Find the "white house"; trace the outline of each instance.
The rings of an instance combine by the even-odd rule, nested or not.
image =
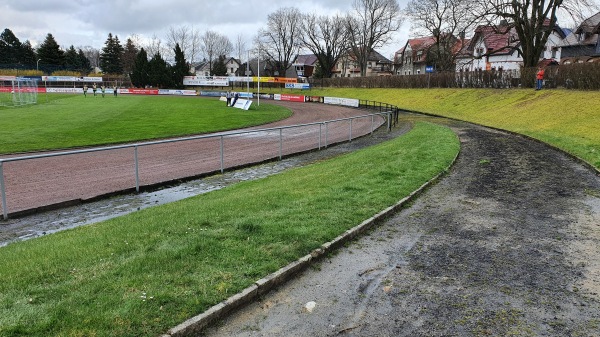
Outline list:
[[[514,27],[505,23],[495,26],[480,26],[476,28],[475,33],[467,48],[457,60],[456,71],[496,70],[500,71],[512,70],[519,71],[524,61],[518,51],[520,44],[519,38]],[[565,35],[557,25],[552,31],[547,41],[545,49],[539,60],[551,60],[558,61],[560,58],[560,46]]]

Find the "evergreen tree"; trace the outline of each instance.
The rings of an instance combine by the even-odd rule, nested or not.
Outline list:
[[[172,79],[171,74],[170,67],[167,63],[158,52],[157,52],[149,62],[148,67],[148,74],[149,82],[152,86],[160,88],[166,88],[172,86]]]
[[[132,40],[128,38],[125,45],[122,57],[123,73],[126,74],[131,74],[134,68],[137,56],[139,51],[137,47]]]
[[[85,55],[85,54],[81,48],[78,51],[78,55],[77,55],[79,62],[80,67],[80,71],[87,74],[87,73],[91,72],[92,69],[90,61]]]
[[[225,56],[223,55],[218,56],[218,60],[214,63],[213,68],[213,75],[218,76],[226,76],[227,74],[227,68],[225,64]]]
[[[64,53],[65,64],[65,68],[69,70],[73,70],[73,71],[81,69],[81,65],[78,54],[73,45],[72,44],[68,50]]]
[[[172,68],[173,76],[173,83],[174,87],[179,89],[183,88],[183,80],[184,76],[188,75],[189,71],[189,68],[185,59],[185,56],[178,43],[176,45],[174,50],[175,54],[175,64]]]
[[[146,51],[142,47],[136,57],[132,71],[129,75],[131,80],[132,84],[137,87],[144,87],[149,84],[149,79],[148,75],[149,67],[148,57]]]
[[[10,29],[5,29],[0,35],[0,64],[14,64],[21,63],[22,49],[22,45],[18,38],[16,37]]]
[[[34,69],[37,65],[37,61],[38,59],[36,54],[28,39],[22,45],[22,51],[21,62],[26,65],[27,65],[32,69]]]
[[[44,66],[44,68],[50,68],[50,70],[61,69],[64,63],[64,52],[60,48],[58,44],[52,35],[53,34],[48,33],[43,43],[39,47],[37,51],[38,58],[40,59],[39,64]]]
[[[118,36],[113,37],[110,32],[100,55],[100,67],[104,73],[113,74],[122,74],[123,72],[122,58],[124,50],[119,41]]]

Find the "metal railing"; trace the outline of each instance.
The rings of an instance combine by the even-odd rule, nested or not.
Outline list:
[[[133,149],[133,156],[134,170],[132,173],[135,177],[135,188],[136,192],[140,193],[140,162],[138,158],[138,148],[155,145],[188,141],[219,138],[220,168],[221,173],[226,169],[224,160],[225,156],[224,142],[225,138],[232,137],[254,133],[275,132],[279,132],[279,140],[278,153],[277,157],[281,160],[283,156],[283,146],[284,142],[283,131],[289,129],[304,127],[318,127],[318,149],[329,146],[329,126],[334,123],[349,122],[348,142],[353,140],[353,126],[356,119],[371,118],[370,135],[375,131],[375,118],[380,116],[384,120],[378,126],[382,125],[386,120],[388,130],[391,129],[394,110],[382,111],[391,106],[387,105],[378,106],[381,112],[345,118],[312,123],[261,129],[256,129],[233,132],[224,132],[215,134],[154,141],[103,147],[69,151],[48,153],[33,155],[4,158],[0,159],[0,189],[2,201],[3,218],[8,220],[8,208],[4,168],[5,163],[55,157],[110,151],[122,149]]]

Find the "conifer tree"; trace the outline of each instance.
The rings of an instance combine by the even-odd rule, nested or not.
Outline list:
[[[123,72],[122,58],[124,49],[121,45],[117,35],[113,36],[110,32],[100,55],[100,67],[104,73],[113,74],[122,74]]]
[[[177,43],[174,49],[175,57],[175,64],[172,68],[173,74],[173,83],[175,88],[183,88],[183,80],[184,76],[188,75],[189,71],[189,68],[185,59],[185,56],[178,43]]]
[[[40,65],[44,65],[46,68],[50,68],[50,70],[59,69],[64,65],[64,51],[60,49],[58,44],[50,32],[46,37],[44,41],[40,46],[37,51],[37,55],[40,60]]]

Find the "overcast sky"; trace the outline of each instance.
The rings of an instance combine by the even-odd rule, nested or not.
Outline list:
[[[353,0],[171,0],[167,1],[163,0],[2,0],[0,7],[0,29],[9,28],[21,42],[28,40],[35,47],[43,41],[48,33],[52,34],[61,47],[65,49],[72,45],[76,47],[92,46],[99,49],[103,47],[109,32],[118,36],[122,44],[133,34],[137,34],[141,39],[151,39],[154,35],[165,42],[169,27],[193,26],[202,33],[209,29],[227,36],[234,44],[239,34],[245,37],[247,48],[252,45],[252,40],[258,29],[266,26],[267,15],[283,7],[296,7],[303,12],[325,14],[345,13],[351,10]],[[400,31],[394,35],[395,43],[378,51],[388,58],[405,43],[408,36],[409,25],[405,22]],[[400,5],[403,10],[408,0],[399,0]]]

